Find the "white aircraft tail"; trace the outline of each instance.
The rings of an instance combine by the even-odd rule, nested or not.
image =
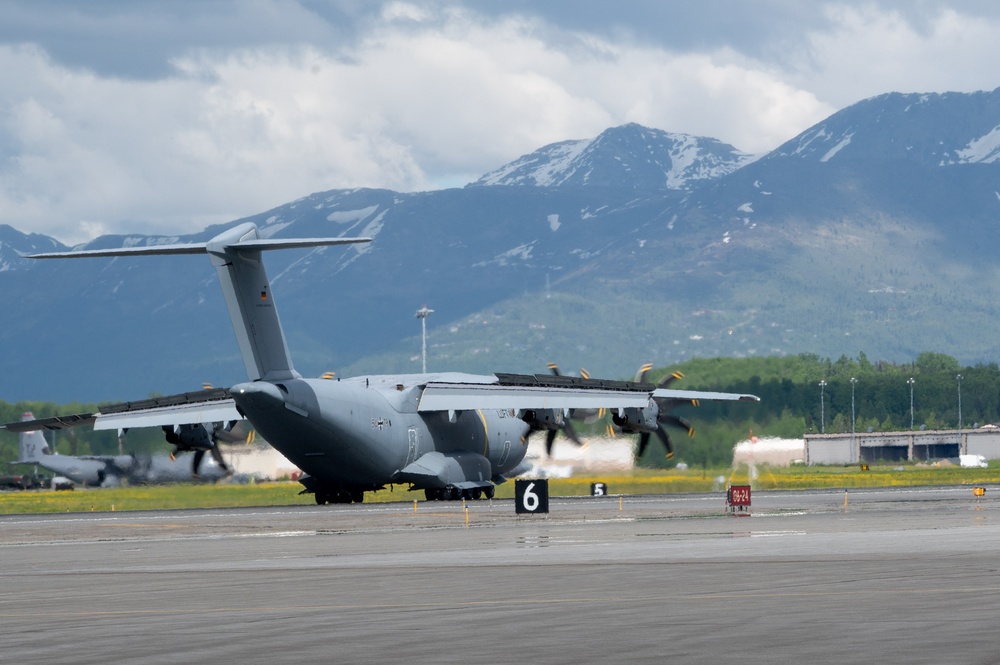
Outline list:
[[[18,462],[37,462],[41,461],[44,455],[51,455],[52,453],[41,430],[33,430],[29,431],[21,432],[19,436],[19,457]],[[34,420],[33,414],[29,412],[22,414],[22,422],[27,421]]]
[[[222,233],[205,243],[142,246],[114,249],[51,253],[34,255],[28,258],[65,258],[208,253],[216,269],[249,379],[279,380],[299,377],[293,367],[284,334],[280,325],[269,282],[261,258],[262,251],[270,249],[301,248],[369,242],[370,238],[266,239],[260,237],[257,227],[251,223],[244,223]]]

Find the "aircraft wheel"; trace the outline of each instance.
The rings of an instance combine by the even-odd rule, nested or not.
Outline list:
[[[485,488],[484,492],[487,499],[494,499],[495,489],[493,486],[488,486],[490,487]]]
[[[425,494],[425,499],[428,501],[441,500],[442,496],[442,490],[438,488],[427,488],[424,490]]]
[[[472,495],[472,499],[475,500],[480,500],[482,497],[482,489],[480,488],[474,488],[471,493]]]
[[[456,487],[452,487],[448,489],[448,500],[456,501],[461,498],[461,491]]]
[[[352,495],[353,502],[358,503],[363,503],[364,499],[364,492],[360,490],[351,493]]]
[[[325,505],[327,502],[327,498],[325,494],[316,491],[315,495],[315,500],[318,505]]]

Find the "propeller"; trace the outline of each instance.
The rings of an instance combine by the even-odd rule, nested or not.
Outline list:
[[[225,462],[218,446],[219,441],[230,442],[236,442],[242,440],[243,436],[232,431],[238,421],[230,421],[226,423],[219,422],[200,424],[185,424],[162,427],[167,442],[175,446],[174,450],[170,454],[172,461],[179,452],[193,451],[192,468],[192,477],[198,477],[202,461],[206,452],[211,453],[212,457],[225,472],[230,472],[229,466]]]
[[[658,408],[656,434],[665,447],[667,459],[672,459],[674,455],[673,446],[664,425],[685,429],[689,436],[694,436],[693,426],[686,420],[680,417],[669,414],[669,410],[677,406],[689,404],[698,405],[697,400],[689,400],[669,398],[654,398]],[[649,444],[652,432],[641,432],[640,436],[637,457],[642,457]],[[675,381],[685,377],[681,372],[673,372],[665,377],[657,386],[658,389],[666,388]],[[639,383],[645,382],[645,378],[652,367],[652,363],[646,363],[636,372],[635,381]]]
[[[553,427],[547,427],[546,442],[547,455],[551,457],[556,437],[560,429],[568,439],[578,446],[584,446],[583,441],[573,427],[571,422],[572,418],[581,419],[587,422],[593,422],[598,416],[598,409],[574,409],[562,417]],[[558,376],[562,375],[556,363],[550,362],[546,365],[553,375]],[[586,369],[581,369],[580,376],[586,379],[590,377]]]

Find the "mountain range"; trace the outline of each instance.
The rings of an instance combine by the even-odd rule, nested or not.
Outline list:
[[[413,193],[363,189],[323,191],[248,218],[270,237],[371,235],[371,245],[271,252],[265,258],[296,368],[305,375],[419,371],[421,342],[416,310],[425,304],[435,311],[427,320],[429,370],[542,372],[550,360],[573,372],[584,366],[594,375],[629,377],[643,361],[666,365],[693,357],[810,354],[907,361],[923,351],[945,352],[965,363],[995,362],[1000,354],[997,244],[1000,230],[1000,89],[993,92],[879,95],[843,109],[765,155],[752,156],[713,138],[689,136],[631,124],[608,129],[595,138],[554,143],[502,166],[462,188]],[[205,381],[224,386],[245,378],[214,271],[203,256],[47,261],[26,260],[21,255],[65,248],[54,239],[0,226],[0,302],[6,315],[0,331],[0,399],[58,401],[122,400],[196,389]],[[84,248],[209,239],[225,227],[218,226],[188,237],[104,236]]]

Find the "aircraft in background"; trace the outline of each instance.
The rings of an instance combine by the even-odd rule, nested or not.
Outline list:
[[[197,459],[193,466],[184,459],[177,458],[172,454],[140,454],[105,456],[73,456],[56,454],[50,447],[40,429],[19,432],[19,459],[11,464],[36,465],[57,475],[67,477],[76,484],[97,487],[115,487],[127,484],[152,484],[182,482],[189,482],[193,480],[216,481],[231,475],[227,465],[220,465],[214,458],[205,463]],[[30,412],[22,415],[22,423],[38,423]]]
[[[266,249],[319,247],[369,242],[369,238],[274,239],[261,237],[255,224],[243,223],[203,243],[146,246],[40,254],[29,258],[62,258],[184,254],[207,254],[217,273],[249,380],[222,391],[218,389],[108,407],[87,417],[52,418],[38,426],[71,426],[93,421],[95,429],[127,429],[133,427],[174,427],[209,422],[226,422],[246,418],[263,438],[306,474],[300,480],[319,504],[361,502],[365,493],[399,483],[424,492],[427,500],[493,497],[494,486],[529,469],[524,459],[528,433],[580,409],[608,408],[623,432],[652,434],[659,429],[660,399],[758,401],[753,395],[669,390],[647,383],[543,375],[442,373],[364,376],[335,380],[303,378],[293,367],[261,255]]]

